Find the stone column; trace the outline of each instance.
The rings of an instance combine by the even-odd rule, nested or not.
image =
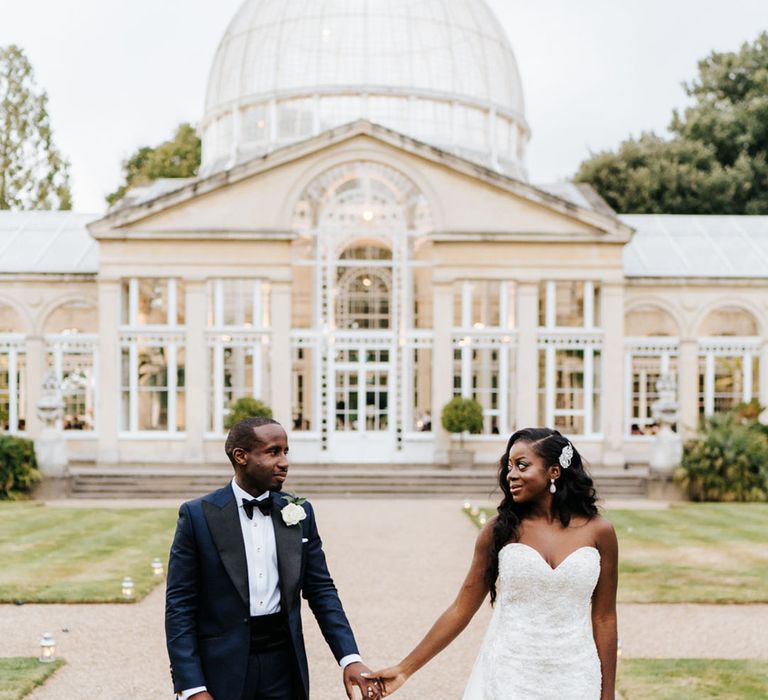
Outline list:
[[[543,424],[544,416],[538,416],[539,352],[537,346],[537,336],[539,321],[539,285],[535,282],[522,282],[517,285],[517,326],[516,391],[515,425],[509,427],[513,430],[525,427],[532,427]]]
[[[275,420],[279,421],[288,431],[292,425],[291,392],[292,370],[292,360],[290,336],[291,324],[291,284],[287,282],[273,282],[271,286],[271,320],[272,334],[270,348],[270,403]]]
[[[602,431],[604,438],[604,444],[602,464],[606,467],[615,468],[623,467],[625,461],[623,452],[624,420],[625,399],[624,394],[624,288],[622,284],[603,284],[602,289],[601,325],[604,330],[603,338],[601,399],[602,409]]]
[[[209,399],[207,388],[209,384],[210,370],[207,365],[207,348],[205,334],[207,311],[206,284],[204,280],[185,280],[185,317],[186,321],[185,342],[185,408],[186,440],[184,461],[188,463],[204,463],[204,434],[206,430],[206,418]]]
[[[26,394],[25,415],[25,431],[28,437],[33,439],[39,435],[43,427],[37,415],[37,405],[41,397],[42,389],[42,384],[47,373],[45,341],[43,335],[31,335],[26,338],[25,349],[26,374],[25,381]]]
[[[699,379],[698,356],[698,341],[694,338],[681,338],[678,359],[678,370],[679,380],[678,389],[679,419],[677,431],[684,440],[693,435],[697,430],[699,419]]]
[[[442,428],[441,419],[442,408],[453,398],[453,357],[452,336],[453,314],[453,292],[452,283],[433,283],[433,315],[434,337],[432,376],[432,426],[435,439],[435,462],[444,463],[448,460],[447,452],[450,447],[450,435]]]
[[[121,372],[119,330],[121,308],[120,303],[120,280],[99,279],[98,284],[99,349],[98,380],[96,406],[96,427],[98,434],[98,462],[102,464],[117,464],[119,460],[118,432],[119,428],[119,409],[121,402]]]

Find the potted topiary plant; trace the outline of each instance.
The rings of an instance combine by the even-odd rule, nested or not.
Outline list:
[[[443,407],[441,415],[441,422],[444,429],[453,434],[460,434],[460,449],[449,449],[449,466],[469,468],[474,465],[474,451],[464,449],[464,433],[476,434],[481,432],[483,427],[483,408],[476,400],[459,397],[455,397]]]
[[[263,402],[253,397],[243,397],[232,402],[229,407],[224,420],[224,427],[228,430],[240,421],[250,417],[259,417],[272,418],[272,411],[270,407]]]

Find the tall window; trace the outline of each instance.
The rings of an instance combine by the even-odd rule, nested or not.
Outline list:
[[[625,315],[625,408],[624,425],[625,437],[638,438],[655,434],[658,428],[653,412],[653,403],[659,399],[657,384],[663,375],[671,375],[679,386],[678,371],[678,341],[679,330],[677,321],[666,311],[652,303],[636,307]]]
[[[550,280],[541,283],[539,299],[539,419],[546,425],[570,434],[592,436],[601,432],[602,391],[602,336],[600,332],[601,317],[599,284],[589,280],[584,281]]]
[[[755,317],[746,310],[736,307],[723,307],[712,312],[705,318],[700,329],[699,346],[699,412],[702,417],[721,412],[726,412],[742,402],[748,402],[759,396],[759,356],[761,339]]]
[[[557,347],[554,343],[540,350],[539,367],[539,413],[544,419],[545,424],[567,434],[584,435],[591,435],[599,433],[601,429],[601,380],[602,374],[600,350],[592,347],[582,348]]]
[[[185,378],[184,325],[185,311],[183,282],[172,278],[131,278],[122,282],[121,366],[121,430],[128,433],[148,432],[161,433],[176,433],[185,431]]]
[[[0,432],[16,433],[26,431],[26,367],[25,340],[20,319],[11,306],[0,304]]]
[[[512,424],[513,350],[513,319],[509,295],[514,286],[511,282],[495,280],[463,280],[454,285],[453,349],[454,353],[453,395],[476,399],[483,407],[484,423],[483,432],[488,435],[506,432]]]
[[[208,306],[209,388],[208,430],[216,435],[224,432],[224,422],[233,402],[241,398],[255,398],[269,404],[269,363],[270,285],[262,280],[250,278],[212,279],[208,285]]]
[[[95,410],[97,383],[97,364],[96,360],[98,341],[97,331],[98,323],[96,307],[86,301],[72,301],[59,306],[46,321],[46,341],[48,370],[53,372],[60,386],[64,403],[64,415],[61,428],[68,431],[90,432],[95,430]]]

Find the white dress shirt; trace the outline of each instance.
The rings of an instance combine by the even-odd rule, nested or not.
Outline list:
[[[237,505],[241,528],[245,547],[249,588],[250,616],[255,617],[280,612],[280,594],[276,544],[272,516],[263,514],[258,508],[254,508],[252,519],[247,518],[243,505],[243,499],[253,500],[252,496],[241,488],[233,477],[231,484]],[[353,654],[341,658],[340,665],[343,670],[349,664],[363,661],[359,655]],[[179,696],[180,700],[187,700],[190,696],[207,690],[205,686],[183,691]],[[269,492],[264,492],[255,500],[263,500],[268,497]]]

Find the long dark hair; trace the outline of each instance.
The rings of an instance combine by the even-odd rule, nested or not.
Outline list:
[[[499,571],[499,554],[504,545],[519,538],[519,524],[530,511],[531,503],[514,503],[507,480],[509,470],[509,456],[512,446],[517,442],[529,443],[535,454],[543,460],[545,468],[558,464],[563,448],[570,443],[559,431],[546,428],[530,428],[517,431],[510,438],[499,464],[498,483],[504,495],[498,509],[498,516],[493,528],[493,538],[489,561],[485,574],[485,580],[490,589],[491,603],[496,601],[496,583]],[[569,468],[562,468],[556,483],[557,490],[552,499],[552,511],[564,527],[568,526],[573,515],[592,517],[599,513],[595,504],[597,499],[592,480],[585,470],[581,455],[573,447],[573,455]]]

